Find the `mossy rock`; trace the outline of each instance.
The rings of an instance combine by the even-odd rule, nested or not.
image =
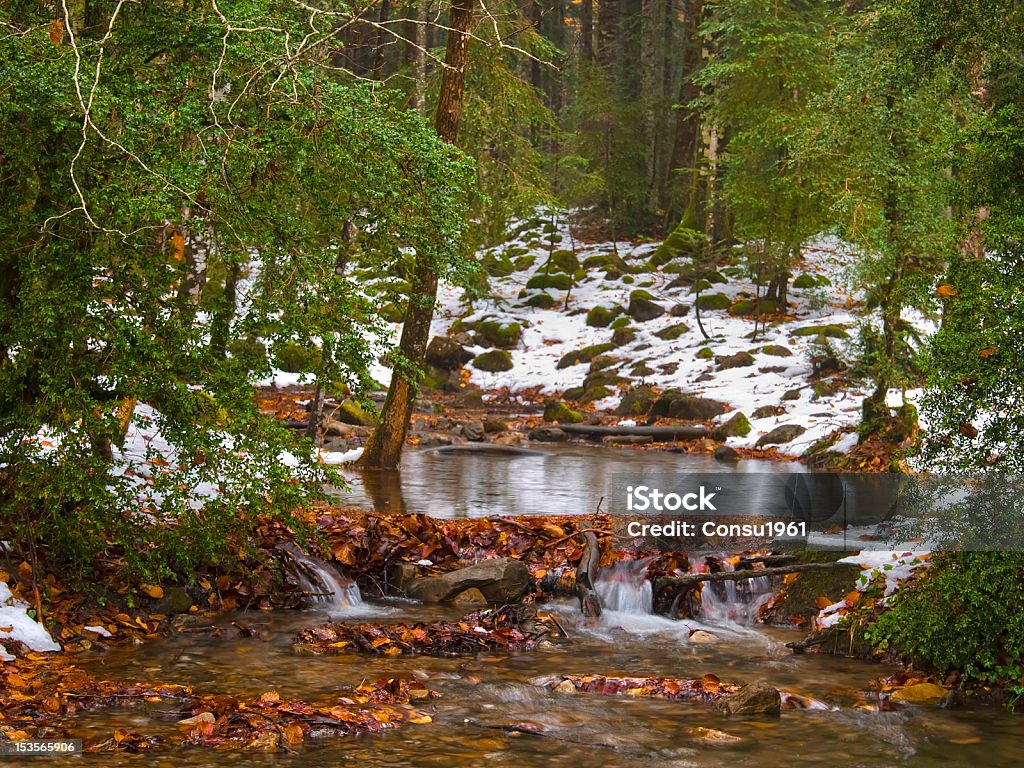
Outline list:
[[[802,273],[793,280],[792,287],[798,289],[808,289],[816,287],[818,285],[817,281],[813,275],[806,273]]]
[[[275,345],[273,349],[273,359],[274,367],[286,372],[293,373],[310,372],[315,370],[319,367],[321,360],[321,350],[313,345],[307,346],[292,342],[283,342]]]
[[[556,367],[560,370],[577,364],[586,363],[590,362],[596,356],[614,349],[616,345],[612,343],[600,343],[572,351],[562,356]]]
[[[524,247],[516,245],[507,247],[504,251],[504,255],[506,258],[514,260],[528,253],[528,249]]]
[[[630,375],[634,377],[644,377],[653,375],[656,371],[645,362],[642,361],[635,364],[630,370]],[[666,373],[674,373],[674,370],[670,371],[662,371]]]
[[[596,327],[601,328],[608,327],[623,311],[622,307],[617,305],[610,308],[598,305],[591,308],[587,314],[586,324],[591,327]]]
[[[715,356],[715,360],[719,370],[725,370],[743,367],[748,367],[755,364],[755,359],[749,352],[741,351],[731,355],[723,355]]]
[[[342,401],[334,415],[335,419],[343,423],[362,426],[374,426],[377,421],[377,413],[356,401],[349,399]],[[446,379],[448,373],[444,372]]]
[[[525,306],[542,309],[550,309],[555,306],[556,302],[555,298],[546,292],[541,292],[529,296],[524,302]]]
[[[843,326],[836,324],[828,324],[824,325],[808,326],[795,329],[791,331],[791,335],[797,337],[823,336],[829,338],[834,338],[845,339],[849,338],[849,334]]]
[[[713,310],[719,310],[728,309],[732,303],[727,295],[720,293],[706,294],[700,296],[697,301],[697,306],[702,310],[708,311]]]
[[[227,352],[249,371],[262,370],[268,364],[268,355],[266,345],[257,338],[251,335],[233,339],[227,344]]]
[[[730,315],[737,316],[748,316],[752,315],[756,316],[776,313],[778,310],[778,304],[776,301],[763,299],[759,301],[754,299],[746,299],[735,303],[728,309]]]
[[[837,377],[818,380],[813,383],[812,388],[814,395],[814,399],[818,399],[830,397],[844,390],[848,383],[842,378]]]
[[[763,354],[779,357],[789,357],[793,355],[792,351],[786,347],[781,345],[766,345],[761,347],[758,351]]]
[[[703,277],[711,284],[727,284],[728,280],[720,271],[713,271],[708,273],[705,273]]]
[[[509,352],[502,349],[495,349],[476,356],[471,363],[473,367],[479,370],[487,372],[503,372],[513,369],[513,363]]]
[[[544,240],[549,246],[553,246],[559,244],[563,240],[563,236],[561,234],[553,233],[544,236]]]
[[[741,412],[736,412],[733,416],[716,429],[716,435],[722,438],[735,437],[744,437],[750,434],[751,429],[751,425],[745,414]]]
[[[562,394],[563,399],[579,402],[586,392],[586,388],[582,386],[567,388]]]
[[[709,360],[713,359],[714,355],[713,350],[709,347],[702,347],[695,355],[697,359],[705,360]]]
[[[386,322],[393,323],[404,323],[405,317],[405,309],[393,302],[388,302],[381,306],[377,310],[377,315]]]
[[[626,311],[629,315],[639,322],[647,322],[660,316],[665,314],[665,308],[661,305],[655,302],[655,297],[647,291],[643,289],[636,289],[629,294],[629,305]]]
[[[833,601],[838,601],[852,590],[862,571],[858,565],[845,565],[803,572],[783,590],[780,601],[774,602],[764,619],[768,623],[774,625],[791,625],[795,622],[803,626],[810,626],[820,610],[818,603],[819,598],[826,597]],[[801,562],[816,563],[833,562],[845,556],[844,552],[806,550],[800,553]]]
[[[625,381],[625,379],[612,370],[599,370],[588,372],[582,383],[585,390],[596,386],[606,386],[613,387]]]
[[[598,384],[590,387],[586,387],[583,393],[578,400],[581,404],[588,404],[605,398],[613,394],[613,390],[605,385]]]
[[[654,335],[658,338],[664,340],[673,340],[677,339],[690,331],[690,327],[684,323],[678,323],[657,331]]]
[[[591,360],[588,373],[592,373],[612,367],[622,362],[621,359],[610,355],[604,355],[602,354],[595,357]]]
[[[613,321],[609,326],[610,329],[615,330],[629,326],[631,323],[631,319],[627,316],[620,316]]]
[[[621,275],[621,282],[628,285],[635,283],[635,278],[631,275],[625,274],[627,275]],[[610,278],[612,275],[605,275]],[[616,279],[620,278],[617,274]]]
[[[638,417],[646,415],[650,410],[658,395],[651,386],[642,385],[634,388],[624,393],[621,401],[615,412],[616,416],[631,417]]]
[[[581,267],[580,263],[576,255],[572,251],[564,249],[559,249],[552,252],[549,260],[551,265],[557,269],[557,271],[572,275],[576,273]]]
[[[486,272],[493,277],[506,277],[517,270],[512,260],[501,254],[486,253],[481,259],[481,264]]]
[[[548,274],[538,273],[531,277],[526,284],[527,289],[543,290],[552,289],[562,291],[568,291],[573,286],[573,279],[569,274],[561,273],[552,273]]]
[[[514,260],[514,264],[517,271],[525,271],[531,268],[534,264],[536,260],[536,255],[528,254],[519,257]]]
[[[654,252],[648,261],[648,265],[652,268],[658,268],[679,257],[692,257],[698,254],[705,241],[705,236],[696,229],[696,222],[685,217]]]
[[[547,422],[571,424],[580,423],[583,421],[583,417],[579,412],[572,409],[557,399],[552,399],[546,402],[543,418]]]
[[[629,327],[624,326],[615,329],[612,336],[611,343],[612,347],[620,347],[631,343],[637,338],[637,332]]]
[[[551,234],[557,232],[557,225],[551,221],[547,221],[542,224],[541,231],[546,234]]]
[[[506,322],[487,320],[477,322],[475,327],[479,339],[488,345],[504,349],[514,348],[520,341],[522,334],[522,328],[518,323],[511,321]]]
[[[765,405],[757,408],[752,412],[752,418],[758,419],[778,416],[783,415],[787,412],[785,408],[781,406]]]

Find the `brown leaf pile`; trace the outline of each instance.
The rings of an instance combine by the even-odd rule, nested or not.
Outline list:
[[[294,647],[300,652],[328,655],[355,652],[392,655],[421,654],[437,656],[464,655],[492,651],[516,651],[533,649],[542,637],[552,633],[552,629],[542,619],[522,617],[522,607],[507,606],[500,609],[472,613],[455,622],[380,625],[366,624],[355,625],[337,622],[305,629],[295,638]]]
[[[722,697],[739,689],[740,685],[721,682],[719,678],[711,673],[696,679],[685,679],[666,677],[612,677],[589,675],[570,675],[549,683],[549,687],[556,687],[567,682],[572,684],[577,691],[607,695],[627,695],[654,698],[712,703]]]

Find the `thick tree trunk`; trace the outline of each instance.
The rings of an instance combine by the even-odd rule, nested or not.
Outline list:
[[[703,9],[703,0],[691,0],[686,3],[684,33],[682,70],[677,104],[675,108],[675,137],[671,159],[672,181],[669,185],[671,200],[666,207],[669,217],[667,224],[681,220],[695,230],[703,219],[697,163],[697,157],[701,134],[700,110],[689,105],[700,95],[700,89],[693,80],[703,64],[701,37],[699,31]]]
[[[378,424],[367,442],[360,464],[367,469],[393,469],[399,465],[417,388],[413,371],[423,366],[436,297],[438,276],[430,254],[419,253],[416,260],[408,306],[399,346],[403,360],[401,366],[396,366]],[[444,142],[456,143],[463,108],[465,71],[470,34],[474,23],[474,0],[452,0],[449,16],[449,27],[444,68],[435,120],[435,129]]]
[[[593,0],[583,0],[580,13],[581,43],[582,54],[585,61],[594,61],[593,21]]]

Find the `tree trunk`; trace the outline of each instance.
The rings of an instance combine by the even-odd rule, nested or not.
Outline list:
[[[677,104],[675,108],[675,137],[671,161],[671,171],[674,177],[669,186],[672,199],[665,207],[668,212],[668,223],[682,220],[691,228],[696,229],[703,218],[700,196],[699,173],[697,167],[697,156],[701,133],[700,112],[689,104],[700,95],[700,89],[693,80],[703,65],[701,38],[699,32],[703,8],[703,0],[691,0],[686,3],[684,33],[682,70]]]
[[[436,299],[438,276],[430,254],[418,253],[411,283],[410,296],[399,346],[402,363],[396,366],[377,426],[367,442],[360,464],[367,469],[394,469],[399,464],[411,415],[416,389],[415,372],[423,366]],[[456,144],[463,107],[465,71],[470,34],[474,23],[474,0],[452,0],[449,16],[449,25],[444,68],[435,120],[435,130],[446,143]]]
[[[583,57],[585,61],[589,62],[594,60],[593,26],[593,0],[583,0],[580,14],[581,38],[581,45]]]

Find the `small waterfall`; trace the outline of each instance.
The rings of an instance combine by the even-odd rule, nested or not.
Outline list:
[[[700,618],[711,624],[731,623],[751,626],[756,622],[758,611],[763,604],[773,596],[776,590],[769,577],[763,576],[737,581],[704,582],[701,589]],[[734,565],[725,557],[719,561],[723,570],[730,572],[734,570]]]
[[[600,570],[594,584],[595,589],[605,610],[631,614],[648,615],[653,612],[653,597],[652,584],[647,578],[647,569],[651,561],[647,558],[635,561],[620,561]]]
[[[329,610],[349,608],[362,605],[363,601],[358,587],[355,582],[342,576],[332,565],[307,555],[292,542],[287,542],[279,546],[290,558],[292,570],[301,589],[309,595],[312,602]]]

